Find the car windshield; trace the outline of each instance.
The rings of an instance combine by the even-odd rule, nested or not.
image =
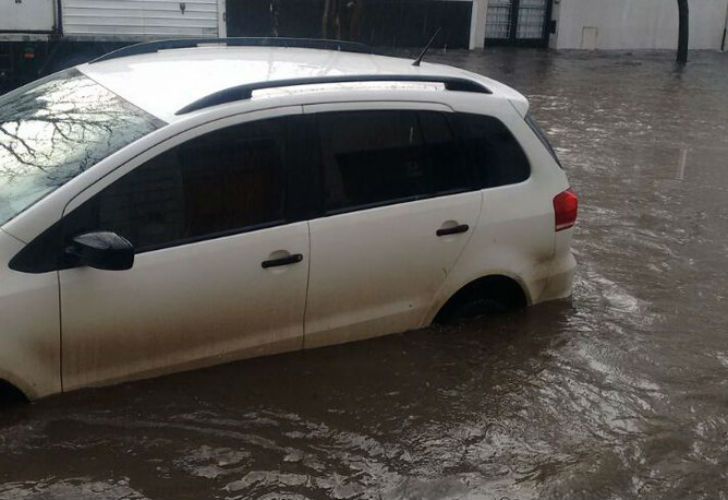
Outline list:
[[[0,97],[0,227],[42,198],[109,155],[161,126],[163,122],[139,109],[76,70],[72,69],[51,76]]]

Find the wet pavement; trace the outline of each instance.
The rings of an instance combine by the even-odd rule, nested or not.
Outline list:
[[[530,97],[534,112],[552,138],[583,204],[575,244],[580,266],[572,301],[545,305],[448,329],[432,329],[342,346],[247,361],[221,367],[110,388],[68,394],[0,412],[0,499],[289,499],[320,498],[356,499],[703,498],[728,498],[728,54],[695,53],[687,69],[676,69],[671,52],[606,54],[495,50],[487,52],[434,54],[430,58],[485,73],[514,86]]]

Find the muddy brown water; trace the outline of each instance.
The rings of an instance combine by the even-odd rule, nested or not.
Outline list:
[[[548,304],[447,330],[432,329],[342,346],[253,360],[159,379],[55,397],[0,413],[0,499],[145,499],[464,498],[483,499],[580,498],[728,498],[728,54],[696,53],[684,71],[673,66],[671,53],[597,54],[495,50],[431,55],[431,59],[485,73],[514,86],[530,97],[533,109],[554,142],[583,204],[575,245],[580,265],[572,301]]]

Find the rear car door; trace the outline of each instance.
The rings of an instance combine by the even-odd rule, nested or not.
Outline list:
[[[341,103],[305,107],[303,112],[314,115],[319,135],[322,216],[310,221],[311,245],[310,277],[305,326],[305,347],[349,341],[420,327],[436,292],[459,257],[477,223],[481,206],[481,196],[472,167],[463,159],[450,122],[450,113],[444,108],[417,109],[410,106]]]
[[[66,246],[74,236],[93,231],[113,231],[132,242],[136,251],[134,267],[128,271],[107,272],[70,263],[59,272],[62,322],[63,380],[64,390],[212,364],[239,358],[301,348],[308,269],[308,226],[291,215],[288,194],[289,173],[300,159],[300,114],[238,124],[206,133],[156,155],[89,197],[85,196],[67,207],[62,229]]]

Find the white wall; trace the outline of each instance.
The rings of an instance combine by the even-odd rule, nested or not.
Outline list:
[[[551,37],[551,46],[560,49],[672,49],[677,46],[678,30],[678,9],[676,0],[556,0],[560,3],[554,5],[554,17],[557,21],[557,34]],[[728,0],[690,0],[690,49],[720,49],[728,10]]]
[[[486,17],[488,4],[488,0],[473,0],[473,8],[471,17],[470,38],[470,49],[479,48],[483,48],[484,44],[486,25]]]

